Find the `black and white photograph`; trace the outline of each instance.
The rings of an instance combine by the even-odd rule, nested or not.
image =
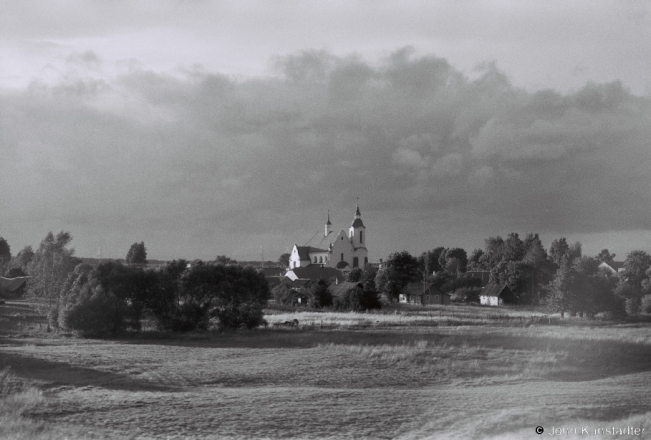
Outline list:
[[[208,439],[398,439],[402,440],[651,439],[651,0],[0,0],[0,440]]]

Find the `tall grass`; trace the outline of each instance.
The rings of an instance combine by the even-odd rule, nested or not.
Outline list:
[[[19,440],[51,438],[49,433],[46,432],[46,426],[44,423],[35,421],[25,417],[25,414],[39,406],[43,401],[43,396],[40,390],[27,386],[22,382],[11,372],[10,367],[5,367],[0,373],[0,438],[5,439],[14,439]]]

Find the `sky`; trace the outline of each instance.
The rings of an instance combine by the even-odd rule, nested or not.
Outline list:
[[[651,0],[584,0],[314,1],[31,1],[5,0],[0,18],[0,231],[14,254],[27,245],[36,247],[49,231],[69,231],[79,256],[123,258],[132,243],[144,241],[151,259],[212,259],[221,254],[240,260],[274,259],[323,230],[328,210],[336,230],[349,228],[358,199],[366,228],[370,262],[405,249],[415,255],[438,246],[484,248],[484,238],[538,232],[545,246],[560,237],[582,242],[584,254],[594,255],[605,247],[622,259],[633,249],[651,249]]]

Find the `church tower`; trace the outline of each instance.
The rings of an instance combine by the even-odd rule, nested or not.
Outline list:
[[[354,248],[366,248],[366,228],[363,223],[361,219],[361,213],[357,202],[354,219],[349,230],[349,238]]]
[[[333,232],[332,225],[329,215],[329,209],[328,211],[328,215],[326,225],[325,223],[325,227],[324,236],[326,237]]]

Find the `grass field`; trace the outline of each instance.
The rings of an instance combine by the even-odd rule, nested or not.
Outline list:
[[[587,427],[591,438],[651,438],[651,326],[644,322],[622,324],[582,321],[577,326],[532,323],[530,310],[463,307],[421,309],[407,308],[382,314],[320,313],[273,314],[266,317],[270,324],[298,318],[299,328],[271,327],[259,330],[177,336],[151,333],[110,340],[81,340],[46,332],[42,321],[29,305],[13,303],[0,307],[0,368],[11,366],[0,378],[5,390],[0,403],[0,438],[298,438],[352,438],[442,439],[543,438],[553,429],[565,429],[559,438],[586,438],[581,429]],[[596,429],[629,428],[640,429],[639,435],[594,434]],[[536,425],[546,428],[543,437],[534,432]]]

